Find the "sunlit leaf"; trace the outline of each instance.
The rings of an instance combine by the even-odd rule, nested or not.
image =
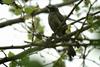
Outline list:
[[[30,60],[30,58],[29,57],[24,57],[20,59],[19,64],[20,64],[20,66],[23,66],[23,67],[43,67],[42,64],[39,61],[34,60],[34,59],[32,60],[32,59]],[[34,61],[33,60],[34,60]]]
[[[22,9],[21,8],[17,8],[13,6],[14,7],[10,8],[10,11],[16,15],[20,15],[22,13]]]
[[[34,43],[38,43],[39,44],[43,43],[43,40],[39,39],[40,38],[35,38],[35,39]]]
[[[26,7],[25,8],[25,13],[30,14],[33,12],[33,7],[32,6],[28,6]]]
[[[29,65],[28,63],[27,66],[24,67],[43,67],[43,66],[40,62],[36,61],[29,61]]]
[[[37,11],[39,9],[37,7],[31,6],[26,6],[25,9],[25,13],[30,14],[33,12]]]
[[[15,55],[14,53],[10,51],[8,54],[8,57],[11,57]]]
[[[26,56],[22,58],[21,59],[19,62],[21,65],[27,65],[29,62],[29,57]]]
[[[80,48],[76,49],[77,54],[78,53],[82,53],[84,51],[82,47],[78,47]]]
[[[61,60],[57,60],[57,62],[56,60],[53,66],[54,67],[65,67],[65,62]]]
[[[39,42],[40,41],[41,43],[42,39],[42,36],[40,35],[44,33],[44,25],[43,27],[40,23],[40,18],[38,17],[34,17],[34,21],[32,22],[31,27],[30,27],[32,32],[34,32],[38,33],[34,36],[36,36],[36,41]],[[28,39],[31,40],[33,36],[32,33],[28,33]],[[34,30],[35,30],[36,31],[34,31]]]
[[[88,17],[87,21],[88,25],[92,26],[91,25],[93,26],[93,20],[94,22],[93,16],[88,16]],[[95,30],[92,28],[90,28],[89,31],[92,32]]]
[[[16,67],[17,64],[16,61],[11,61],[9,65],[9,67]]]
[[[63,0],[64,3],[68,3],[72,0]]]
[[[67,28],[66,33],[70,33],[71,31],[71,25],[68,25],[68,30]]]
[[[40,23],[40,18],[39,17],[35,17],[34,19],[35,21],[34,22],[35,28],[37,32],[42,33],[44,32],[44,25],[43,27]]]
[[[88,16],[88,17],[87,21],[89,25],[92,25],[93,23],[93,16]]]
[[[32,40],[33,35],[30,33],[28,33],[28,39],[31,40]]]
[[[3,0],[3,3],[6,4],[11,4],[15,1],[13,0]]]

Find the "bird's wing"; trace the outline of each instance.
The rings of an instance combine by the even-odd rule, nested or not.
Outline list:
[[[52,14],[49,14],[48,18],[49,24],[52,30],[55,32],[58,28],[59,27],[61,26],[61,22],[58,17],[55,13],[50,13]]]

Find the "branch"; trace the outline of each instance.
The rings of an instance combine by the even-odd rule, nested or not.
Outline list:
[[[5,49],[14,49],[14,48],[25,48],[25,47],[31,47],[34,46],[34,48],[30,48],[14,56],[11,57],[5,57],[5,58],[3,58],[0,60],[0,64],[10,61],[19,59],[25,56],[24,56],[29,54],[33,52],[39,51],[46,48],[54,48],[59,46],[77,46],[77,43],[63,43],[63,44],[56,45],[56,44],[55,45],[51,43],[51,44],[46,44],[46,42],[45,43],[43,43],[43,45],[42,44],[39,45],[39,44],[33,44],[32,42],[31,44],[27,46],[27,45],[23,47],[23,46],[14,46],[13,47],[11,46],[11,47],[5,47]],[[80,44],[80,46],[88,46],[92,44],[85,44],[84,42],[83,44]],[[47,45],[46,47],[45,45]],[[48,46],[48,47],[47,46]]]
[[[0,64],[10,61],[14,60],[19,59],[33,52],[42,50],[44,48],[40,47],[42,48],[38,47],[34,47],[36,48],[30,48],[14,56],[10,57],[6,57],[0,60]]]
[[[63,45],[61,44],[57,45],[53,43],[50,43],[48,46],[46,42],[48,41],[44,42],[46,43],[41,44],[29,43],[31,44],[20,46],[8,46],[0,47],[0,51],[1,50],[14,49],[22,49],[30,47],[34,46],[32,47],[39,47],[52,48],[60,46],[76,46],[78,45],[75,43],[63,43]],[[90,44],[80,44],[81,46],[88,45]],[[66,45],[66,44],[67,44],[68,45]]]
[[[80,33],[84,26],[86,21],[87,21],[89,15],[92,7],[94,5],[95,1],[94,0],[93,4],[90,4],[90,6],[86,15],[86,17],[80,29],[80,32],[79,30],[75,36],[75,40],[76,39],[79,37]],[[83,58],[83,60],[84,60],[84,59]],[[84,67],[84,66],[83,65],[83,67]]]
[[[94,60],[87,58],[85,59],[91,61],[99,66],[100,66],[100,63],[98,63]]]
[[[19,46],[6,46],[0,47],[0,50],[12,49],[23,49],[31,46],[31,44],[27,45]]]
[[[65,19],[64,21],[68,19],[71,15],[72,13],[73,15],[73,12],[83,0],[80,0],[73,8],[66,18]]]
[[[22,18],[15,18],[17,19],[8,20],[4,22],[1,22],[0,24],[0,28],[10,25],[18,23],[24,22],[24,19]]]
[[[56,4],[57,7],[62,7],[63,6],[72,4],[80,0],[72,0],[66,3],[65,2],[60,4]]]
[[[75,21],[70,24],[71,25],[75,24],[76,22],[80,22],[80,21],[85,19],[86,17],[87,16],[83,17]],[[97,17],[93,15],[99,14],[100,12],[100,11],[96,11],[98,12],[88,14],[95,17],[93,18],[96,19]]]
[[[13,49],[24,49],[25,48],[34,46],[43,47],[45,45],[40,44],[42,45],[33,43],[30,42],[29,44],[20,46],[8,46],[0,47],[0,50]]]
[[[20,18],[22,17],[18,18],[10,20],[4,21],[6,22],[1,22],[0,24],[0,28],[6,27],[6,26],[18,23],[20,23],[24,22],[24,18]],[[48,13],[48,12],[47,8],[42,8],[44,9],[41,9],[37,11],[32,13],[32,16],[35,16],[41,13]],[[79,0],[73,0],[71,1],[67,2],[69,3],[64,3],[56,4],[53,6],[61,7],[62,6],[69,5]],[[24,17],[28,16],[26,15],[24,16],[23,17]]]
[[[8,20],[4,22],[1,22],[0,24],[0,28],[6,27],[6,26],[18,23],[23,23],[24,21],[24,19],[20,17],[21,18],[11,19],[13,20]],[[35,16],[41,13],[48,13],[47,8],[42,8],[44,9],[39,10],[36,12],[32,13],[32,16]],[[73,25],[75,23],[80,21],[86,18],[87,17],[82,17],[82,18],[70,24]],[[93,16],[100,13],[100,11],[97,12],[89,14]],[[26,14],[24,17],[27,16]],[[60,6],[59,6],[57,7],[62,7]],[[66,4],[67,6],[67,3]],[[58,5],[58,4],[57,3],[57,5]],[[56,6],[56,5],[55,4],[55,6]]]
[[[88,25],[83,27],[81,30],[80,29],[77,29],[77,30],[70,33],[68,33],[64,35],[61,37],[58,38],[56,37],[54,38],[54,42],[60,42],[60,41],[68,41],[72,39],[71,37],[74,36],[77,32],[79,32],[79,34],[87,30],[92,27],[92,26],[96,24],[94,22],[93,25]],[[80,31],[80,32],[79,31]]]
[[[51,45],[50,43],[49,47],[47,47],[45,45],[43,45],[40,47],[38,46],[38,43],[37,46],[36,45],[32,45],[32,46],[35,46],[34,48],[30,48],[16,55],[11,57],[5,57],[5,58],[3,58],[0,60],[0,64],[5,63],[6,62],[14,60],[19,59],[31,53],[42,50],[41,50],[46,48],[58,47],[58,46],[76,46],[77,44],[74,43],[66,43],[62,45],[61,43],[60,45],[54,45],[54,44]],[[81,46],[89,45],[89,44],[80,44]],[[8,49],[12,48],[13,49],[12,47],[9,47]],[[5,47],[7,49],[7,47]],[[15,46],[14,48],[16,48]],[[45,43],[44,43],[45,44]],[[67,45],[66,45],[67,44]],[[17,47],[18,48],[18,47]]]
[[[81,29],[82,30],[79,29],[73,32],[66,34],[59,38],[55,38],[54,43],[56,41],[57,42],[70,40],[73,35],[75,35],[79,30],[80,32],[81,33],[86,30],[87,30],[92,27],[92,25],[90,26],[86,26]]]
[[[33,43],[29,43],[29,44],[21,46],[6,46],[0,47],[0,51],[1,50],[14,49],[22,49],[34,46],[40,47],[44,47],[45,45],[44,44],[47,44],[45,43],[42,45],[41,43],[41,45]],[[75,43],[65,43],[68,45],[62,44],[64,45],[61,44],[57,45],[53,45],[56,47],[61,46],[70,46],[70,45],[71,44],[71,46],[75,46],[78,44]],[[93,42],[94,41],[98,41],[99,43],[100,39],[76,39],[82,41],[82,40],[86,40],[90,41],[90,43],[91,45],[91,40]],[[88,45],[90,45],[88,44],[80,44],[81,46]],[[52,48],[53,46],[52,47],[53,44],[49,47]],[[92,44],[92,45],[93,45],[94,44]]]

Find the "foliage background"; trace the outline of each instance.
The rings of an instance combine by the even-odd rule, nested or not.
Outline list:
[[[3,43],[1,39],[0,45],[1,43],[3,47],[0,47],[1,53],[4,56],[1,56],[1,58],[0,63],[4,65],[5,66],[7,66],[4,62],[11,61],[9,65],[8,66],[10,67],[22,66],[26,67],[30,67],[34,66],[36,67],[33,63],[36,63],[36,65],[40,65],[41,66],[36,66],[38,67],[42,67],[42,64],[37,62],[38,61],[31,61],[29,60],[29,56],[34,54],[34,53],[36,54],[41,50],[45,49],[49,47],[50,48],[54,48],[56,46],[51,45],[47,45],[45,48],[45,45],[43,45],[47,36],[48,38],[50,35],[48,37],[47,34],[49,33],[43,33],[49,29],[44,27],[48,27],[46,22],[44,25],[40,17],[45,15],[41,15],[37,16],[37,14],[43,13],[47,13],[46,8],[46,6],[39,6],[39,4],[32,4],[35,3],[30,0],[20,0],[22,1],[16,0],[17,1],[11,0],[1,0],[0,3],[5,7],[7,6],[9,9],[10,13],[12,13],[12,17],[11,18],[7,18],[1,17],[0,25],[1,31],[11,31],[10,33],[5,33],[7,35],[3,35],[1,38],[5,39]],[[64,10],[64,14],[69,15],[67,14],[72,15],[71,18],[74,18],[74,21],[76,21],[82,17],[83,18],[86,13],[88,18],[89,19],[85,19],[87,24],[87,26],[91,26],[93,27],[89,28],[89,32],[94,33],[96,33],[95,35],[95,39],[90,39],[86,36],[90,36],[88,34],[84,35],[80,31],[76,31],[81,33],[77,34],[74,34],[75,36],[78,35],[79,38],[83,40],[86,39],[86,41],[89,41],[89,47],[87,47],[87,50],[83,48],[85,47],[83,46],[79,48],[75,48],[77,53],[79,54],[79,57],[77,56],[79,60],[80,58],[83,59],[82,64],[83,62],[83,67],[85,67],[85,63],[86,57],[85,59],[82,57],[86,56],[85,57],[93,50],[96,49],[98,53],[100,42],[99,36],[100,30],[99,31],[100,19],[100,15],[99,17],[100,9],[100,5],[95,4],[99,2],[100,1],[96,1],[96,2],[92,7],[92,3],[96,0],[77,0],[76,1],[70,0],[63,0],[62,3],[57,4],[59,3],[53,4],[56,5],[59,7],[64,6],[68,3],[71,3],[71,5],[68,4],[67,7],[67,8],[71,8],[69,12],[69,13],[65,11]],[[60,53],[56,54],[59,55],[60,59],[58,57],[55,62],[51,62],[54,63],[53,66],[54,67],[65,67],[64,62],[64,60],[68,60],[68,58],[67,53],[63,54],[65,52],[62,50],[61,49],[62,53],[58,54]],[[67,32],[72,33],[74,28],[75,29],[74,31],[81,28],[81,24],[77,22],[75,22],[77,27],[75,27],[72,23],[72,26],[69,25],[69,29],[68,28]],[[77,7],[75,7],[74,12],[73,14],[72,14],[73,13],[69,14],[73,7],[80,1],[82,1],[83,4],[81,4]],[[95,59],[91,60],[89,59],[90,61],[94,63],[98,66],[100,65],[99,63],[96,63]],[[18,53],[17,53],[12,50],[8,50],[10,49],[17,49]],[[42,54],[42,56],[41,53],[39,54],[41,57],[41,58],[45,57],[45,54]],[[69,24],[73,21],[71,20],[67,22]],[[79,20],[79,22],[83,22],[85,20]],[[92,8],[90,10],[92,11],[89,11],[90,5]],[[50,50],[48,48],[47,55]],[[12,37],[12,40],[9,40],[10,37]],[[3,13],[3,15],[7,14],[8,13]],[[17,38],[16,34],[17,33],[18,33],[17,35],[19,35]],[[13,39],[14,38],[17,40],[13,41]],[[46,3],[47,6],[49,2],[48,0],[48,3]],[[94,14],[97,13],[96,15],[91,15]],[[13,34],[11,34],[12,32],[13,31],[14,31]],[[64,7],[60,8],[62,10],[63,8]],[[36,38],[34,40],[33,36],[34,37]],[[99,62],[99,58],[98,56],[98,60]],[[70,31],[70,29],[71,29],[73,30]],[[97,32],[98,34],[96,37]],[[9,12],[8,15],[10,15]],[[89,12],[90,15],[88,15]],[[45,18],[46,20],[48,19],[46,18]],[[46,26],[42,26],[45,25],[46,24]],[[2,29],[5,28],[5,30]],[[0,33],[3,34],[5,34],[4,33]],[[23,36],[27,35],[26,36],[26,37]],[[24,40],[19,40],[22,39]],[[5,46],[3,45],[6,44]],[[12,46],[7,46],[10,45]],[[51,49],[53,50],[55,49]],[[61,58],[60,56],[61,54]],[[75,4],[74,3],[75,1]],[[11,26],[8,26],[9,25]],[[72,27],[73,25],[73,28]],[[34,33],[34,36],[33,35]],[[48,41],[47,42],[48,44]],[[23,45],[24,44],[26,45]],[[20,51],[21,50],[23,51]],[[85,52],[86,51],[88,52]],[[62,56],[63,55],[65,56]],[[24,56],[26,57],[23,57]],[[67,66],[67,63],[66,64]],[[26,64],[28,65],[25,65]]]

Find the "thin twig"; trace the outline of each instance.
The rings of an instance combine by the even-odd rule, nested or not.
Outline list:
[[[2,64],[6,67],[9,67],[4,63]]]
[[[73,8],[66,18],[65,17],[64,23],[71,15],[72,13],[73,15],[73,12],[76,8],[83,0],[80,0]]]
[[[86,57],[90,54],[90,52],[94,50],[95,47],[92,48],[87,52]]]
[[[83,47],[85,48],[83,54],[83,67],[85,67],[85,63],[86,55],[85,55],[87,47]]]
[[[85,59],[91,61],[99,66],[100,66],[100,63],[98,63],[94,60],[87,58]]]
[[[43,49],[45,48],[41,47],[36,47],[34,48],[30,48],[16,55],[9,57],[5,57],[1,59],[0,60],[0,64],[10,61],[22,58],[23,56],[28,55],[31,53],[42,50]]]
[[[2,50],[1,50],[5,56],[6,57],[7,57],[6,53]]]
[[[90,4],[90,6],[86,16],[86,18],[83,23],[80,29],[76,34],[75,37],[76,40],[80,34],[80,30],[82,30],[84,27],[85,23],[87,20],[91,9],[95,2],[94,0],[93,4]]]

